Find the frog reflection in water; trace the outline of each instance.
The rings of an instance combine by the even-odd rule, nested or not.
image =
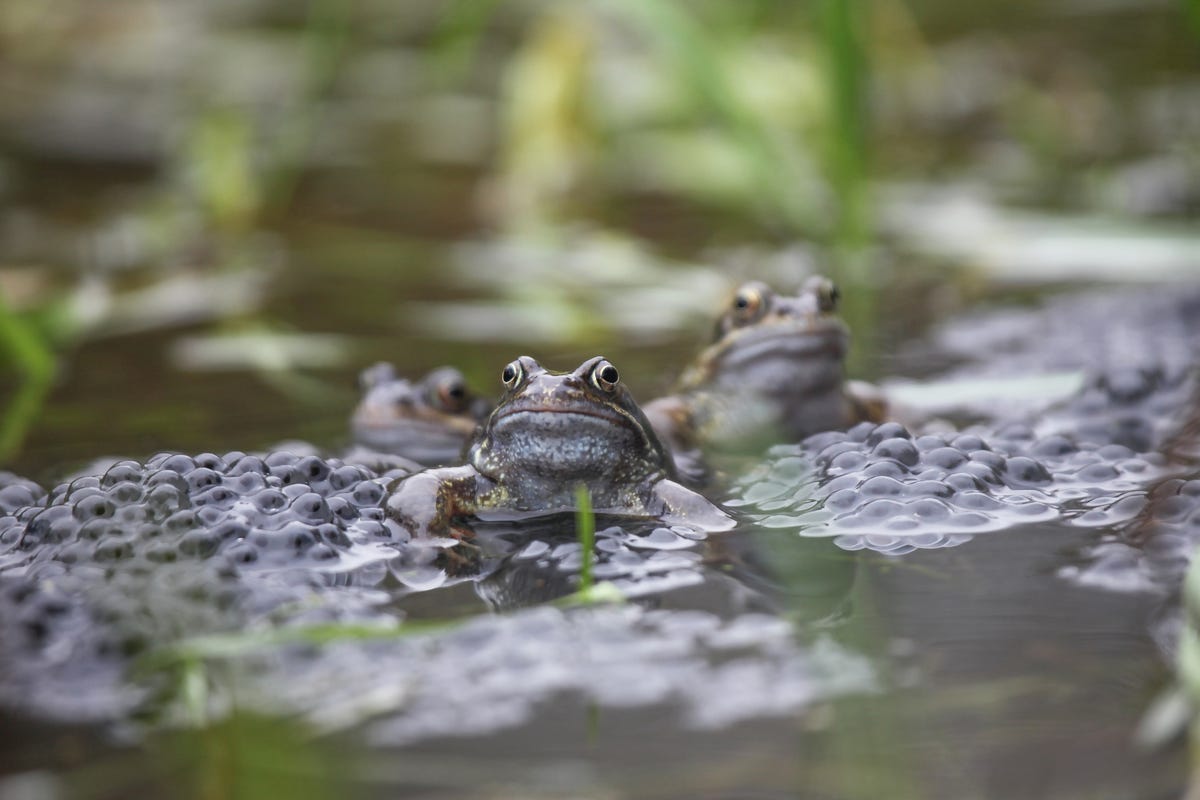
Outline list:
[[[776,294],[762,282],[744,284],[718,322],[715,340],[682,375],[674,394],[646,404],[646,415],[683,464],[698,456],[697,448],[710,447],[727,450],[749,450],[774,442],[797,441],[816,432],[846,428],[865,420],[882,421],[887,409],[878,391],[866,383],[845,381],[844,363],[849,343],[849,331],[836,313],[838,293],[832,281],[816,275],[806,282],[797,297]]]
[[[724,511],[674,480],[674,464],[610,362],[599,356],[586,361],[571,373],[553,373],[542,368],[534,359],[524,356],[509,364],[501,376],[507,391],[468,449],[468,465],[428,470],[393,482],[386,513],[415,535],[448,533],[453,518],[472,514],[480,518],[503,519],[574,510],[578,485],[586,486],[596,513],[656,518],[669,525],[684,525],[707,530],[729,529],[735,523]]]
[[[419,381],[414,382],[398,377],[392,365],[380,362],[363,371],[359,381],[365,394],[351,417],[355,442],[380,452],[402,456],[425,466],[437,466],[461,462],[466,443],[492,407],[487,401],[472,394],[461,372],[451,367],[436,368]]]

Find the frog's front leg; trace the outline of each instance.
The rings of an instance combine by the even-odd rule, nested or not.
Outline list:
[[[647,507],[652,515],[668,525],[683,525],[710,532],[726,530],[735,526],[736,522],[728,513],[699,494],[669,479],[663,479],[656,482],[650,489],[650,497]]]
[[[472,513],[476,510],[480,476],[472,466],[431,469],[398,479],[389,486],[389,496],[386,502],[386,514],[416,537],[451,535],[450,524],[454,517]]]

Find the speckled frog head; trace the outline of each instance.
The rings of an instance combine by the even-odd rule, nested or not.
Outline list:
[[[391,364],[381,362],[363,371],[360,377],[363,396],[352,417],[353,434],[356,442],[378,451],[403,456],[426,466],[460,463],[467,442],[491,407],[489,403],[471,392],[462,373],[449,366],[433,370],[417,382],[398,377]]]
[[[703,485],[709,478],[701,449],[752,451],[770,443],[797,441],[816,432],[844,428],[863,420],[879,421],[886,416],[886,404],[874,386],[845,380],[844,365],[850,334],[837,313],[838,291],[829,279],[813,275],[795,296],[777,294],[760,281],[743,284],[717,322],[715,341],[703,351],[681,377],[674,394],[649,402],[645,410],[661,440],[668,445],[678,467],[691,485]]]
[[[470,448],[468,460],[481,474],[506,486],[513,505],[524,508],[572,507],[575,486],[587,485],[597,506],[622,505],[622,496],[628,489],[673,475],[673,464],[628,389],[620,381],[618,369],[603,357],[590,358],[572,372],[560,373],[545,370],[532,358],[524,355],[506,366],[501,377],[507,391]]]
[[[819,393],[829,388],[840,389],[844,374],[843,367],[849,344],[849,331],[837,315],[838,291],[832,282],[821,276],[812,276],[795,297],[778,294],[761,282],[747,283],[740,288],[717,323],[715,340],[679,380],[681,391],[706,388],[739,391],[748,387],[762,394],[796,396]]]
[[[675,481],[673,462],[629,392],[621,384],[617,368],[601,356],[589,359],[572,372],[558,373],[545,370],[532,358],[522,357],[510,363],[501,374],[507,392],[477,434],[469,450],[466,466],[428,470],[394,481],[386,506],[388,516],[415,536],[454,533],[453,518],[470,515],[487,519],[523,517],[574,510],[580,485],[586,488],[596,513],[655,518],[669,525],[684,525],[703,530],[723,530],[733,526],[733,519],[717,506]]]

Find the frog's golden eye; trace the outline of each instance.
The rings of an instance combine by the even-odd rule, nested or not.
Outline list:
[[[520,383],[523,378],[524,370],[522,365],[519,360],[510,363],[505,367],[501,377],[504,385],[509,388],[514,388]]]
[[[763,291],[760,287],[753,285],[747,285],[740,288],[733,300],[731,309],[734,320],[738,322],[749,322],[758,318],[765,306],[765,296]]]
[[[443,408],[447,411],[457,413],[465,409],[467,402],[467,388],[461,379],[450,379],[441,383],[437,388],[437,397]]]
[[[609,361],[600,361],[593,370],[591,376],[593,384],[604,391],[612,391],[617,385],[619,381],[619,372]]]

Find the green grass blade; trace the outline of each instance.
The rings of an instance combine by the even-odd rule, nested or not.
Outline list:
[[[592,571],[594,556],[595,526],[595,519],[589,491],[586,486],[581,484],[575,489],[576,501],[576,530],[582,549],[582,564],[580,576],[580,594],[588,594],[593,586],[593,576]]]

